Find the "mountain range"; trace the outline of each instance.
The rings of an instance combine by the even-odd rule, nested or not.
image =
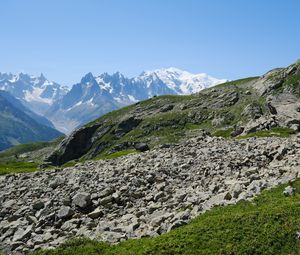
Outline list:
[[[151,71],[145,71],[136,77],[128,78],[118,72],[112,74],[104,73],[96,77],[91,73],[86,74],[79,83],[74,84],[70,89],[55,82],[49,80],[42,74],[38,77],[22,73],[15,75],[8,73],[0,73],[0,89],[8,92],[33,112],[43,116],[51,121],[57,129],[64,133],[69,133],[76,128],[106,113],[130,104],[156,96],[163,95],[185,95],[195,93],[212,86],[227,81],[223,79],[217,79],[204,73],[198,74],[194,74],[175,68],[164,68]]]

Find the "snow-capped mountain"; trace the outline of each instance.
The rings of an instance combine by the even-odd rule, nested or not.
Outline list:
[[[33,76],[26,74],[21,73],[16,75],[9,73],[0,73],[0,90],[4,90],[8,92],[18,99],[26,106],[33,111],[39,114],[43,115],[53,103],[59,100],[68,92],[68,88],[60,85],[57,83],[50,81],[45,78],[43,74],[39,76]]]
[[[186,95],[196,93],[206,88],[228,81],[224,79],[217,79],[204,73],[197,74],[193,74],[186,71],[181,70],[177,68],[172,67],[170,68],[164,68],[151,71],[147,71],[141,74],[137,79],[147,79],[150,77],[156,76],[167,85],[167,87],[176,92],[176,94],[182,95]]]
[[[34,112],[48,118],[55,126],[59,130],[65,133],[69,133],[74,129],[108,112],[133,103],[150,98],[156,95],[183,95],[195,93],[212,86],[225,82],[227,80],[215,78],[203,73],[198,74],[194,74],[175,68],[163,68],[151,71],[145,71],[136,77],[128,78],[118,72],[112,74],[104,73],[95,77],[92,73],[86,74],[81,80],[70,89],[59,84],[46,79],[43,74],[37,77],[22,73],[15,75],[8,73],[0,73],[0,90],[5,90],[21,101],[27,107]]]
[[[221,79],[217,79],[206,74],[193,74],[174,68],[160,69],[152,71],[147,71],[142,73],[138,76],[133,78],[128,78],[118,72],[111,75],[106,73],[94,77],[92,73],[86,74],[79,83],[73,85],[72,89],[59,100],[56,101],[45,114],[56,126],[59,130],[67,133],[79,126],[115,109],[143,100],[150,98],[156,95],[184,95],[198,92],[203,89],[225,82],[227,80]]]
[[[110,111],[122,107],[114,99],[108,90],[102,88],[97,82],[94,76],[90,72],[82,78],[80,83],[73,85],[71,90],[61,99],[57,101],[49,109],[45,114],[46,117],[52,121],[55,125],[57,129],[65,133],[69,133],[71,131],[75,128],[92,120]]]

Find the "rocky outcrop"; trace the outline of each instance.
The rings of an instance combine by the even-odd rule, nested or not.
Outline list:
[[[49,170],[32,173],[0,176],[0,249],[6,253],[27,253],[32,250],[53,247],[75,236],[84,236],[114,243],[131,238],[159,235],[185,224],[191,219],[217,205],[233,204],[240,200],[251,198],[262,190],[300,177],[300,137],[296,136],[288,139],[272,138],[237,140],[227,140],[202,134],[178,144],[160,146],[148,152],[130,155],[112,160],[88,161],[70,168]],[[290,195],[292,191],[287,188],[284,195]]]
[[[269,130],[273,128],[278,127],[280,124],[278,120],[275,116],[270,116],[266,117],[261,117],[258,119],[252,122],[249,122],[245,127],[243,131],[243,134],[248,134],[253,133],[259,131],[265,130]]]
[[[52,165],[59,166],[71,160],[78,159],[90,151],[89,156],[87,157],[91,158],[97,155],[103,150],[111,145],[109,142],[103,142],[98,143],[98,141],[112,129],[113,125],[103,125],[103,123],[95,123],[90,125],[80,128],[76,130],[69,136],[61,142],[57,149],[44,160],[44,163]],[[130,117],[125,117],[118,122],[115,128],[112,132],[115,137],[120,138],[127,133],[133,129],[138,126],[141,120],[132,116],[128,116]]]
[[[277,94],[273,92],[275,91],[279,92],[293,92],[291,93],[298,92],[294,90],[293,86],[289,86],[291,85],[295,85],[292,83],[296,82],[297,83],[299,79],[295,79],[293,82],[293,78],[298,74],[299,76],[300,70],[300,63],[298,60],[297,62],[291,65],[286,68],[277,68],[272,70],[268,72],[264,75],[258,80],[254,83],[253,87],[257,90],[260,95],[264,95]]]
[[[118,138],[122,137],[122,136],[130,131],[139,125],[139,123],[143,120],[133,117],[135,116],[129,116],[124,118],[118,123],[115,131],[114,132],[115,136]]]
[[[76,130],[69,136],[61,142],[58,149],[48,157],[45,161],[48,162],[52,163],[54,165],[61,165],[71,160],[76,159],[80,157],[90,149],[92,144],[91,139],[96,130],[101,126],[99,125],[92,125],[92,126],[80,128],[81,129]]]

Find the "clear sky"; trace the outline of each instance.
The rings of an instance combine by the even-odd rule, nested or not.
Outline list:
[[[83,75],[90,71],[94,74],[119,71],[130,77],[151,69],[174,66],[194,73],[205,72],[219,78],[235,79],[243,77],[259,75],[272,68],[288,65],[300,58],[300,1],[294,0],[103,0],[0,0],[0,72],[26,72],[30,74],[37,75],[43,72],[47,78],[68,85],[78,82]]]

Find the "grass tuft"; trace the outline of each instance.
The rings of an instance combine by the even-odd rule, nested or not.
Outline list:
[[[232,131],[233,133],[233,128],[229,128],[227,129],[220,129],[215,131],[212,135],[214,136],[226,138],[230,138],[231,136]]]
[[[295,134],[295,130],[288,128],[276,127],[278,128],[273,128],[269,130],[265,130],[259,131],[242,136],[237,137],[240,139],[244,139],[252,137],[281,137],[285,138],[291,136],[289,135]]]
[[[134,154],[139,153],[138,151],[134,149],[129,149],[131,150],[125,150],[116,152],[106,155],[95,158],[95,160],[104,159],[112,159],[124,156],[131,154]]]

